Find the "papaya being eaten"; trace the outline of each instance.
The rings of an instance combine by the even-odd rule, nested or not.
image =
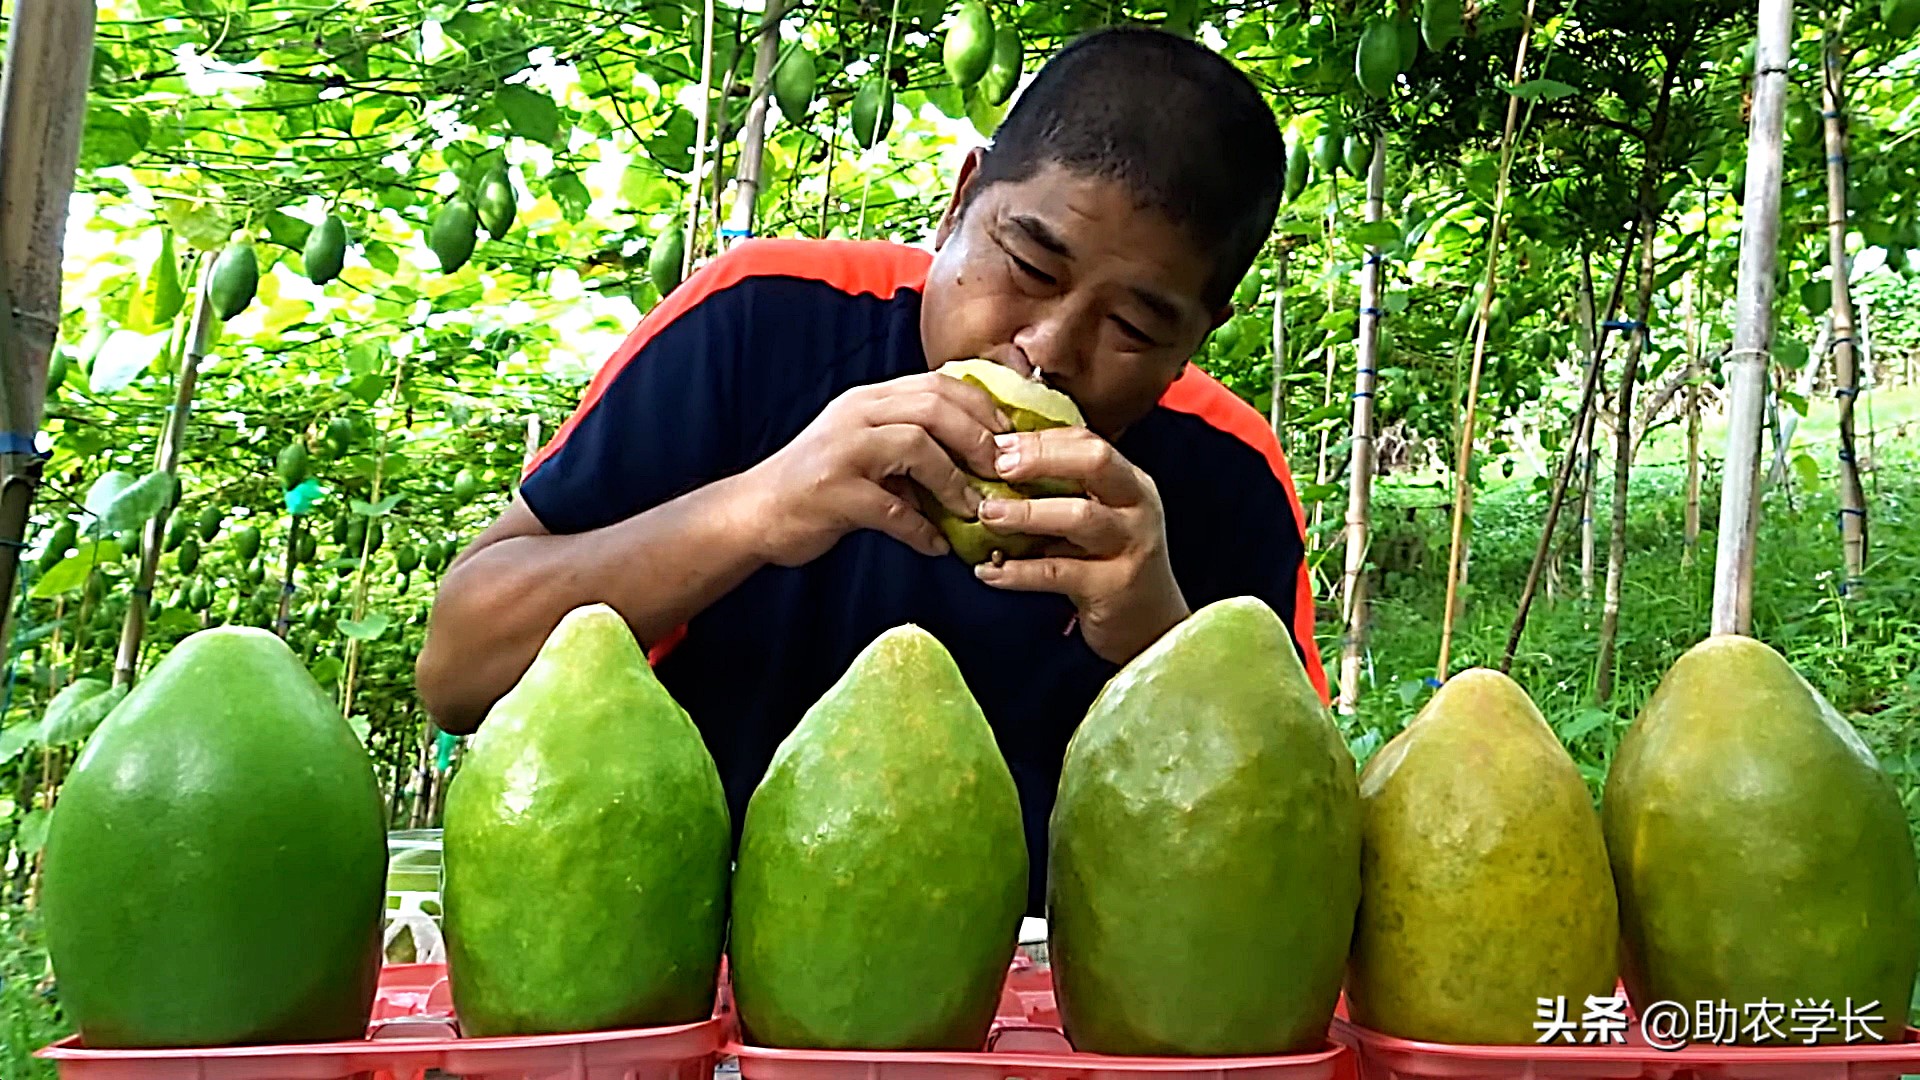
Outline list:
[[[1062,426],[1086,426],[1084,418],[1071,398],[1036,379],[1025,378],[1006,366],[984,358],[949,362],[938,368],[939,373],[984,388],[1010,420],[1015,431],[1033,431]],[[957,556],[970,565],[985,562],[997,556],[1014,559],[1032,556],[1052,538],[1042,535],[996,532],[974,518],[959,517],[923,488],[918,492],[921,508],[942,532]],[[1012,484],[967,473],[969,483],[985,498],[1010,499],[1075,496],[1083,494],[1076,483],[1044,479]]]

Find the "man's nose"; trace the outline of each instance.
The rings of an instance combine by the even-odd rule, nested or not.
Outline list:
[[[1051,305],[1047,308],[1036,311],[1023,328],[1014,336],[1013,343],[1027,366],[1048,377],[1072,379],[1079,374],[1084,364],[1090,340],[1086,317],[1065,305]]]

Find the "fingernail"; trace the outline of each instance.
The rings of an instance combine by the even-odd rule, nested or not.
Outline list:
[[[995,442],[1000,451],[995,460],[994,469],[1003,475],[1018,465],[1020,458],[1016,437],[1009,435],[996,436]]]
[[[982,521],[992,521],[999,520],[1006,516],[1007,507],[1004,500],[992,499],[986,499],[981,502],[977,511],[977,518]]]
[[[1001,569],[990,562],[983,562],[974,565],[974,572],[977,579],[989,582],[999,575]]]

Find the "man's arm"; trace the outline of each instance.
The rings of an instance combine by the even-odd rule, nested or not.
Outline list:
[[[763,517],[747,473],[716,482],[610,526],[572,535],[549,534],[520,497],[452,564],[434,601],[426,642],[416,664],[416,682],[426,708],[438,726],[456,735],[475,731],[491,705],[523,675],[549,633],[569,610],[600,601],[620,612],[645,648],[731,590],[770,559],[755,546],[767,533],[754,523]]]
[[[983,389],[929,372],[852,389],[836,399],[794,440],[760,463],[606,526],[566,535],[550,534],[520,498],[456,560],[441,583],[416,671],[416,685],[435,724],[456,735],[476,730],[488,710],[524,673],[552,628],[574,607],[601,601],[621,612],[643,645],[658,641],[767,564],[796,566],[815,559],[850,531],[867,528],[883,531],[931,557],[947,553],[945,538],[913,504],[909,481],[924,485],[955,512],[972,516],[980,502],[948,451],[952,447],[970,467],[992,476],[993,434],[1011,427]]]

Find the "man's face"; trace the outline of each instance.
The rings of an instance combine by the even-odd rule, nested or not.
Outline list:
[[[1028,181],[995,183],[977,193],[962,215],[956,209],[976,178],[977,150],[962,168],[959,185],[939,228],[924,294],[921,337],[931,366],[974,356],[995,360],[1025,375],[1037,368],[1053,386],[1075,399],[1093,430],[1110,439],[1150,410],[1208,333],[1231,309],[1207,310],[1201,296],[1212,265],[1182,229],[1158,211],[1140,208],[1124,186],[1049,164]]]

